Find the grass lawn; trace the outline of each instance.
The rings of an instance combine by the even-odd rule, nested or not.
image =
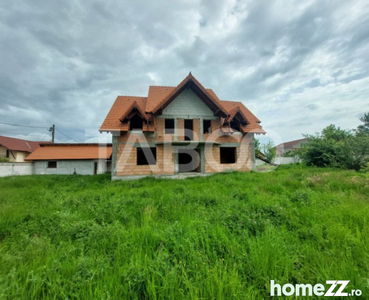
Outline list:
[[[257,299],[270,299],[270,279],[282,284],[323,283],[327,280],[351,280],[346,290],[362,289],[362,299],[369,299],[369,178],[367,174],[339,170],[284,166],[273,172],[259,173],[230,173],[184,180],[156,179],[151,178],[126,182],[111,182],[109,176],[32,176],[0,178],[0,299]],[[341,299],[356,299],[360,297],[345,297]]]

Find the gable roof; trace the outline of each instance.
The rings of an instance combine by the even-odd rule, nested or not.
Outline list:
[[[159,103],[171,93],[172,93],[175,88],[176,87],[162,86],[150,86],[149,89],[147,100],[147,104],[145,108],[146,111],[152,111],[158,103]]]
[[[46,144],[48,145],[43,145],[32,153],[26,157],[25,161],[54,160],[77,160],[100,159],[110,159],[112,154],[112,148],[111,144]]]
[[[143,109],[143,107],[146,105],[141,104],[140,106],[137,101],[138,100],[134,100],[127,110],[125,111],[120,119],[120,120],[122,123],[124,119],[130,119],[130,113],[131,115],[132,111],[136,111],[140,114],[143,119],[147,120],[148,118],[148,117]],[[145,103],[147,99],[145,98],[143,100]]]
[[[260,120],[245,107],[241,102],[220,100],[212,89],[207,89],[202,86],[194,76],[190,73],[180,84],[175,87],[167,86],[149,86],[148,97],[118,96],[100,128],[100,131],[116,132],[123,131],[128,131],[129,127],[128,122],[122,122],[132,110],[132,108],[135,104],[141,115],[145,114],[148,121],[151,116],[159,113],[167,106],[186,88],[191,88],[200,99],[217,115],[230,122],[237,112],[246,119],[247,125],[240,126],[243,132],[266,133],[259,124]]]
[[[176,87],[169,92],[166,96],[150,107],[152,109],[146,111],[154,114],[163,109],[171,103],[186,87],[190,87],[205,104],[216,113],[220,113],[221,116],[227,116],[228,112],[225,110],[220,102],[217,98],[213,97],[213,94],[208,92],[197,80],[190,72],[189,75]]]
[[[237,111],[237,109],[243,114],[248,122],[249,123],[259,123],[261,122],[250,110],[246,108],[242,102],[232,101],[227,101],[223,100],[222,103],[225,108],[230,112],[234,111],[235,114]]]
[[[28,152],[30,153],[39,148],[41,143],[48,143],[50,142],[32,141],[31,141],[20,139],[9,137],[4,136],[0,136],[0,146],[2,146],[7,149],[13,151],[17,151]]]
[[[128,123],[122,123],[120,120],[129,112],[130,108],[134,102],[144,110],[146,103],[147,97],[123,96],[118,96],[115,101],[103,123],[99,131],[128,131],[129,127]]]

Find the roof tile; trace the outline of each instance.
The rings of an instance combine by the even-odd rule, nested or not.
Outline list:
[[[203,93],[214,102],[216,106],[227,114],[231,116],[230,121],[238,111],[245,117],[248,124],[246,126],[242,126],[242,132],[266,133],[259,124],[260,120],[249,110],[241,102],[220,100],[212,89],[206,89],[199,83],[195,77],[190,74],[176,87],[164,86],[149,86],[148,97],[118,96],[102,125],[100,131],[128,131],[128,124],[120,121],[129,111],[135,100],[140,109],[146,113],[154,112],[168,101],[169,101],[172,96],[190,80],[192,80]],[[154,129],[150,125],[150,131]]]
[[[39,148],[29,155],[25,160],[29,161],[42,160],[74,160],[97,159],[110,159],[112,152],[112,145],[94,144],[50,144],[48,145],[44,145]]]
[[[41,143],[50,143],[48,142],[35,141],[31,141],[20,139],[3,136],[0,136],[0,146],[2,146],[9,150],[27,152],[32,152],[38,148],[39,148]]]

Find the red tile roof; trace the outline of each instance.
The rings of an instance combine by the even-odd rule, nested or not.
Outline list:
[[[307,139],[305,138],[301,139],[300,139],[287,142],[283,143],[280,144],[276,146],[276,148],[279,147],[284,146],[286,148],[290,148],[295,146],[296,145],[300,144],[300,143],[305,141]]]
[[[112,148],[111,144],[106,145],[104,144],[50,144],[46,145],[43,145],[28,156],[25,160],[29,161],[42,160],[76,160],[99,159],[110,159],[112,154]]]
[[[304,139],[300,139],[287,142],[283,143],[280,144],[275,147],[277,152],[277,154],[283,154],[290,150],[296,150],[297,146],[306,140],[306,138],[302,138]]]
[[[31,141],[20,139],[3,136],[0,136],[0,146],[2,146],[9,150],[13,151],[17,151],[28,152],[30,153],[39,148],[41,143],[45,144],[50,142]]]
[[[127,131],[129,127],[127,123],[122,123],[120,120],[124,119],[130,111],[135,101],[140,108],[146,114],[148,118],[152,115],[157,113],[175,99],[178,94],[187,86],[189,86],[196,89],[202,99],[213,111],[218,113],[221,117],[226,118],[230,121],[238,111],[246,119],[247,125],[241,127],[243,132],[266,133],[259,124],[260,120],[247,109],[241,102],[229,101],[223,101],[219,99],[213,90],[204,88],[191,73],[176,87],[162,86],[150,86],[149,88],[148,97],[118,96],[110,111],[104,121],[99,131],[106,131],[110,132],[119,131]],[[149,126],[151,130],[153,127]]]
[[[160,86],[150,86],[149,89],[147,100],[147,104],[145,108],[147,112],[153,111],[154,107],[171,93],[175,88],[176,87]]]
[[[145,97],[143,101],[138,101],[136,100],[132,102],[128,109],[123,113],[121,119],[120,117],[120,121],[124,122],[123,121],[132,111],[136,110],[140,113],[141,117],[145,119],[145,120],[149,119],[144,110],[145,104],[145,103],[147,100]],[[140,104],[137,102],[141,102]]]
[[[127,123],[123,123],[119,120],[127,113],[128,113],[130,108],[135,101],[139,104],[144,111],[145,109],[147,97],[122,96],[118,96],[115,101],[106,118],[103,124],[100,129],[100,131],[126,131],[130,128]]]
[[[248,123],[260,123],[261,121],[249,110],[244,106],[242,102],[231,101],[227,101],[223,100],[222,103],[225,107],[230,113],[233,109],[235,112],[237,108],[239,109],[241,113],[245,116]]]

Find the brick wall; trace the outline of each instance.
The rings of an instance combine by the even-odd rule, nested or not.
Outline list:
[[[165,134],[165,119],[156,117],[155,121],[156,129],[156,133],[152,134],[144,134],[140,132],[123,133],[117,139],[117,176],[135,175],[166,174],[174,174],[175,171],[173,147],[166,144],[156,146],[157,152],[157,165],[137,166],[137,152],[136,148],[139,143],[148,144],[146,143],[154,144],[158,141],[169,141],[174,140],[174,134]],[[204,141],[215,141],[221,143],[232,143],[237,144],[241,142],[243,143],[237,147],[237,161],[233,164],[220,164],[220,150],[219,145],[205,146],[205,173],[219,172],[232,169],[242,171],[249,171],[252,167],[251,139],[240,134],[226,135],[222,134],[219,130],[219,119],[211,120],[212,134],[204,134]],[[179,142],[184,140],[184,119],[182,118],[176,121],[177,126],[176,130]],[[193,122],[194,134],[194,140],[197,141],[201,138],[201,128],[200,119],[196,118]]]
[[[206,159],[205,168],[205,173],[221,172],[227,170],[250,171],[252,168],[252,160],[251,143],[244,143],[239,146],[236,149],[237,154],[237,158],[236,163],[230,164],[220,164],[220,147],[216,145],[210,146],[205,147],[205,161]]]
[[[186,140],[184,138],[184,119],[178,118],[177,121],[177,137],[178,141],[182,141]]]
[[[161,145],[156,147],[157,157],[156,155],[157,161],[156,165],[137,165],[137,148],[129,144],[124,145],[118,145],[117,158],[117,169],[116,176],[139,175],[174,174],[174,159],[173,148],[170,146],[165,146]]]
[[[194,130],[193,136],[193,140],[195,141],[199,141],[201,136],[200,133],[200,119],[193,119],[193,132]]]

